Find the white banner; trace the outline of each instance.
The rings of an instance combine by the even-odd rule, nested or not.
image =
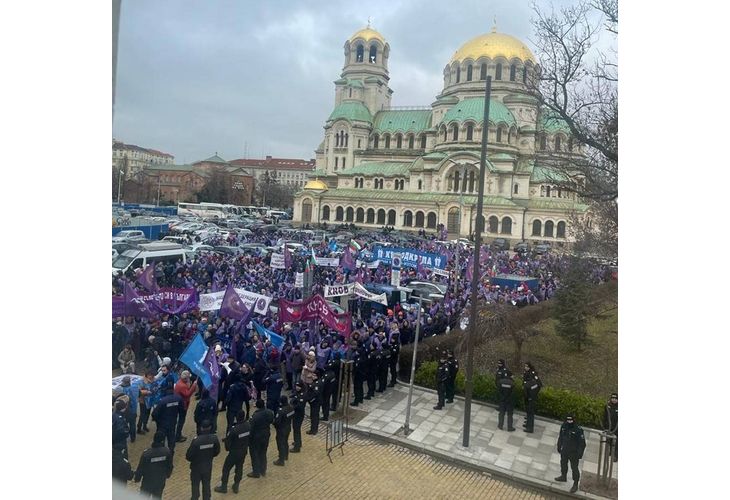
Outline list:
[[[329,267],[338,267],[339,265],[340,259],[338,258],[333,258],[317,257],[315,261],[316,266]]]
[[[354,290],[355,294],[368,300],[380,303],[387,306],[387,298],[385,292],[378,295],[371,292],[367,290],[364,286],[359,283],[354,283]]]
[[[345,284],[329,286],[325,286],[325,291],[324,296],[327,298],[333,297],[353,294],[355,283],[351,283],[349,284]]]
[[[304,274],[302,273],[296,273],[295,278],[295,288],[303,288],[304,286]]]
[[[396,287],[400,286],[400,275],[401,271],[400,270],[392,269],[391,272],[391,286],[395,286]]]
[[[368,269],[373,269],[378,267],[381,261],[377,260],[372,262],[365,262],[360,260],[356,260],[356,265],[358,269],[362,267],[364,265],[366,265]]]
[[[251,292],[237,287],[235,290],[248,308],[254,308],[254,312],[261,314],[266,314],[272,298]],[[201,294],[199,298],[199,310],[204,311],[218,310],[221,306],[225,291],[221,291],[207,294]]]
[[[450,277],[450,273],[447,271],[441,269],[435,268],[428,268],[432,273],[438,275],[448,277]]]
[[[273,269],[285,269],[285,259],[283,254],[273,253],[271,255],[270,267]]]

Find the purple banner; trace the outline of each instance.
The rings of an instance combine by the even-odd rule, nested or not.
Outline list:
[[[139,294],[133,290],[135,299],[141,300],[150,313],[159,314],[180,314],[194,310],[198,305],[198,297],[193,288],[162,288],[159,292],[155,293]],[[112,317],[115,318],[123,316],[134,315],[125,311],[125,297],[112,297]]]

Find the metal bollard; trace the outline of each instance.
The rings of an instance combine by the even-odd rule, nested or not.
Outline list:
[[[616,437],[612,434],[605,432],[601,433],[599,444],[598,467],[597,473],[599,482],[606,487],[610,486],[612,480],[613,468],[613,456],[615,448],[614,444]]]

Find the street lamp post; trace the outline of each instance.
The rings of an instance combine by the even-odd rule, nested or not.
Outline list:
[[[119,206],[121,199],[121,195],[122,181],[122,176],[124,172],[122,169],[119,169],[118,189],[118,194],[117,203]]]
[[[424,300],[428,303],[432,302],[432,298],[443,298],[443,295],[437,294],[430,294],[429,298],[425,299],[420,294],[419,299],[417,315],[417,325],[413,351],[408,397],[407,401],[406,418],[405,423],[403,427],[405,436],[409,434],[413,431],[410,428],[410,419],[412,399],[414,386],[417,351],[420,329],[420,325],[421,311]]]

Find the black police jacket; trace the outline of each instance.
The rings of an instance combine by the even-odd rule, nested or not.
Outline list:
[[[265,408],[259,408],[252,416],[250,420],[250,425],[251,439],[257,441],[268,441],[270,436],[270,426],[273,422],[274,418],[274,412]]]
[[[220,452],[220,444],[217,435],[209,433],[196,436],[191,443],[186,453],[186,458],[190,463],[191,470],[197,466],[212,466],[213,458],[217,456]]]
[[[291,405],[287,404],[286,406],[282,407],[277,411],[273,424],[278,433],[281,432],[288,432],[291,428],[291,422],[294,415],[294,410]]]
[[[146,449],[142,454],[137,468],[134,477],[135,482],[143,481],[143,486],[164,484],[166,479],[170,477],[173,469],[173,458],[172,454],[168,448],[162,444],[154,445],[150,448]]]
[[[213,399],[210,396],[199,401],[195,409],[194,416],[194,420],[197,424],[201,424],[205,420],[215,421],[217,413],[217,402]]]
[[[229,429],[224,440],[225,449],[230,452],[235,451],[246,451],[249,445],[250,431],[250,424],[247,420],[236,424]]]
[[[447,363],[442,363],[444,364],[440,364],[437,370],[436,379],[437,383],[443,383],[447,382],[450,376],[450,371]]]
[[[336,386],[336,376],[333,370],[328,369],[325,373],[322,380],[323,386],[323,391],[331,394],[335,390]]]
[[[528,400],[532,400],[537,398],[539,392],[542,386],[542,383],[539,378],[535,374],[535,378],[526,380],[523,380],[523,391],[525,396]]]
[[[399,355],[400,349],[400,344],[396,343],[391,343],[390,345],[391,355],[389,361],[390,364],[393,365],[397,363]]]
[[[314,383],[310,384],[308,392],[308,402],[315,404],[322,404],[323,382],[319,379],[314,382]]]
[[[304,418],[305,412],[306,401],[303,393],[295,392],[291,398],[291,404],[293,408],[295,418],[299,419],[300,418]]]
[[[557,446],[557,450],[561,455],[565,455],[572,458],[582,458],[586,445],[583,429],[575,423],[571,424],[563,423],[561,426]]]
[[[226,403],[229,408],[236,411],[241,410],[245,402],[251,399],[249,392],[244,383],[240,381],[238,381],[231,385],[227,394],[226,395]]]
[[[603,422],[603,429],[613,433],[617,433],[618,427],[618,404],[613,405],[609,402],[604,409]]]
[[[448,365],[450,370],[450,377],[453,381],[454,380],[459,369],[459,361],[454,358],[450,358],[447,362]]]
[[[179,417],[182,418],[185,413],[184,402],[181,396],[176,394],[172,394],[163,397],[154,408],[152,412],[152,419],[162,428],[170,429],[175,427]]]
[[[112,449],[112,477],[125,483],[133,477],[131,466],[128,461],[123,455],[122,450],[114,447]]]
[[[112,437],[112,443],[113,445],[117,444],[123,447],[126,445],[126,440],[129,435],[130,430],[129,425],[123,413],[113,412]]]
[[[511,403],[512,401],[514,382],[511,378],[505,377],[498,380],[497,385],[497,389],[500,402],[505,403]]]

